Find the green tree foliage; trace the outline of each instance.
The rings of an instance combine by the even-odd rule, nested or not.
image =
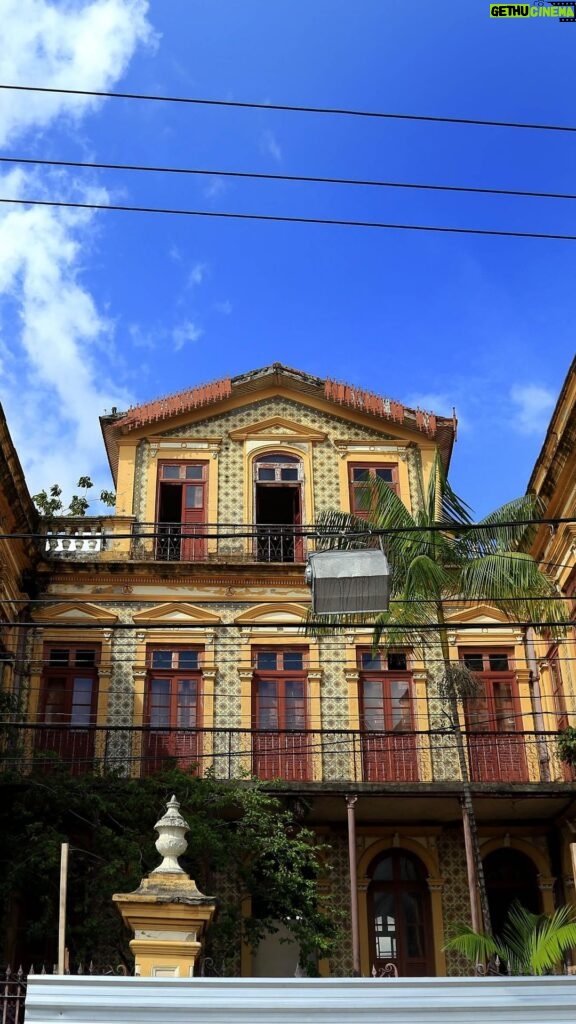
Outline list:
[[[92,776],[71,777],[58,771],[56,763],[52,769],[22,777],[4,775],[0,808],[0,918],[4,935],[19,937],[5,953],[28,961],[53,962],[56,949],[60,846],[65,840],[71,843],[67,940],[73,961],[132,965],[128,935],[111,900],[112,893],[134,891],[142,877],[159,865],[153,825],[164,812],[166,800],[175,792],[190,826],[188,852],[181,862],[204,892],[219,899],[219,913],[209,933],[206,953],[230,966],[238,953],[241,937],[253,947],[280,922],[286,923],[300,944],[303,970],[314,971],[315,958],[329,955],[338,934],[337,916],[329,899],[318,892],[318,879],[324,875],[323,854],[326,849],[280,800],[254,781],[221,782],[210,777],[199,779],[177,769],[141,780]],[[253,897],[253,917],[243,922],[239,908],[243,896]]]
[[[48,491],[44,489],[31,497],[41,515],[46,517],[65,516],[84,517],[91,503],[86,494],[94,486],[89,476],[80,476],[76,486],[82,489],[83,494],[73,494],[66,507],[62,498],[62,488],[57,484],[53,484]],[[100,491],[99,500],[109,507],[114,507],[116,498],[114,492],[104,489]]]
[[[529,911],[516,900],[510,907],[501,937],[475,932],[466,925],[444,945],[444,949],[458,952],[475,965],[498,959],[510,975],[533,975],[538,976],[553,972],[562,962],[566,953],[576,947],[576,921],[572,908],[565,906],[558,909],[551,915],[538,915]]]

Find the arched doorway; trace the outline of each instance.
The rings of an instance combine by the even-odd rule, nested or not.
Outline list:
[[[368,873],[371,878],[368,889],[368,902],[371,964],[378,972],[391,963],[395,965],[400,976],[415,977],[430,976],[435,973],[432,943],[431,910],[426,868],[420,859],[402,848],[394,848],[386,851],[373,861]]]
[[[535,913],[542,912],[538,882],[538,869],[530,857],[526,854],[510,847],[503,847],[487,854],[483,862],[487,893],[493,931],[496,935],[501,934],[510,905],[517,900],[527,909]]]

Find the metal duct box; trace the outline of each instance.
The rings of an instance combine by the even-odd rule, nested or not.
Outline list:
[[[305,580],[312,586],[312,609],[315,614],[369,613],[387,611],[389,604],[389,586],[390,572],[386,557],[380,548],[354,551],[331,550],[309,554]]]

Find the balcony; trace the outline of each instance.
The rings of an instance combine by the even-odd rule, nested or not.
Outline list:
[[[209,770],[219,778],[239,778],[250,774],[264,780],[280,779],[290,783],[354,783],[385,784],[452,783],[461,781],[454,732],[441,730],[414,732],[378,732],[355,730],[321,730],[267,731],[236,728],[183,730],[120,726],[73,728],[64,725],[16,723],[3,726],[0,736],[0,768],[81,774],[91,772],[139,777],[176,767],[201,776]],[[566,783],[563,767],[557,757],[557,733],[508,733],[464,734],[470,779],[474,783],[514,784],[549,782]]]
[[[47,521],[41,524],[41,546],[43,555],[50,559],[79,560],[185,562],[252,563],[301,563],[305,561],[310,542],[306,535],[311,530],[302,525],[282,524],[189,524],[161,522],[135,523],[133,517],[67,518],[60,520]]]

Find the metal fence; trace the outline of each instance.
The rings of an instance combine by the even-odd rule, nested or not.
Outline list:
[[[281,779],[291,782],[330,782],[405,783],[461,781],[456,736],[452,730],[405,731],[327,730],[273,730],[200,728],[196,729],[152,728],[148,726],[91,726],[80,728],[49,723],[13,723],[4,726],[0,738],[0,768],[77,774],[94,773],[140,777],[177,767],[202,776],[209,770],[222,779],[252,775],[264,780]],[[557,755],[557,732],[521,732],[460,733],[465,749],[470,781],[491,783],[570,782]]]

